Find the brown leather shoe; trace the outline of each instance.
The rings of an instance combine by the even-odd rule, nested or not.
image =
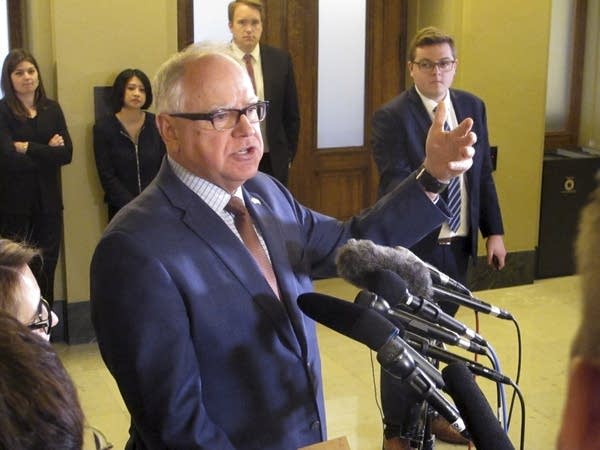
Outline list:
[[[459,445],[468,445],[470,441],[463,436],[451,426],[449,422],[446,419],[439,415],[437,415],[432,419],[431,426],[432,434],[436,435],[436,438],[444,442]]]
[[[383,450],[411,450],[410,442],[409,440],[397,437],[395,437],[388,439],[384,438],[383,446]]]

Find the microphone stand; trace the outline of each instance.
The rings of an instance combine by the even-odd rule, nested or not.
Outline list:
[[[435,450],[435,438],[432,432],[432,420],[438,413],[429,405],[427,401],[421,400],[419,409],[414,414],[410,414],[407,425],[403,427],[401,437],[410,441],[411,448],[421,450]],[[429,339],[430,345],[435,347],[440,343],[434,339]],[[439,366],[439,361],[424,356],[437,367]]]

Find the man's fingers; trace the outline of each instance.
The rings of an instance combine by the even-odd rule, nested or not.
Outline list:
[[[444,124],[446,120],[446,107],[444,102],[442,100],[436,107],[432,125],[433,129],[444,130]]]
[[[468,134],[471,130],[473,125],[473,120],[470,118],[466,118],[454,129],[451,131],[457,135],[455,136],[464,136]]]
[[[473,161],[470,157],[469,159],[465,159],[456,161],[451,161],[448,163],[448,167],[454,174],[455,175],[466,172],[472,166],[473,162]]]

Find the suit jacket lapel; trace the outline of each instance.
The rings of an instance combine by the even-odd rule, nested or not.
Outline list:
[[[270,318],[282,341],[297,354],[301,355],[300,347],[283,304],[272,296],[265,296],[264,291],[268,284],[257,265],[241,242],[206,203],[184,185],[176,176],[165,161],[157,177],[157,181],[165,194],[174,206],[184,211],[181,221],[202,240],[223,262],[246,290],[254,303],[259,308]],[[242,264],[244,270],[239,270]],[[280,287],[283,291],[283,282]]]
[[[264,45],[260,44],[260,50],[261,66],[263,81],[264,96],[266,100],[271,100],[272,94],[270,90],[273,84],[272,80],[273,76],[274,64],[270,60],[270,55],[267,48]]]
[[[423,104],[423,103],[414,86],[408,91],[409,105],[410,109],[415,121],[422,132],[426,135],[432,123],[430,117]],[[425,154],[425,150],[423,147],[423,157]]]
[[[290,283],[288,278],[282,275],[293,273],[293,269],[288,258],[285,246],[285,236],[279,222],[275,218],[270,209],[260,197],[249,192],[245,192],[245,203],[256,224],[261,231],[262,236],[267,246],[271,260],[278,282],[281,294],[281,300],[287,312],[287,317],[291,323],[297,338],[295,342],[300,344],[303,352],[306,352],[303,315],[298,306],[296,300],[300,294],[295,283]]]

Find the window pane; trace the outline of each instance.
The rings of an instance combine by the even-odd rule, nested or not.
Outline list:
[[[364,145],[364,100],[365,68],[366,0],[320,0],[319,5],[318,82],[318,101],[317,144],[318,148],[360,146]]]
[[[8,52],[9,48],[9,38],[8,25],[7,4],[6,0],[0,0],[0,61],[4,62],[4,59]]]
[[[569,110],[572,58],[573,38],[574,32],[573,28],[575,8],[575,0],[552,0],[552,19],[549,52],[546,109],[546,131],[560,131],[566,129]]]
[[[227,13],[229,4],[232,0],[194,0],[193,6],[194,16],[194,41],[196,42],[205,40],[227,42],[231,40],[231,34],[228,27],[228,17]]]

